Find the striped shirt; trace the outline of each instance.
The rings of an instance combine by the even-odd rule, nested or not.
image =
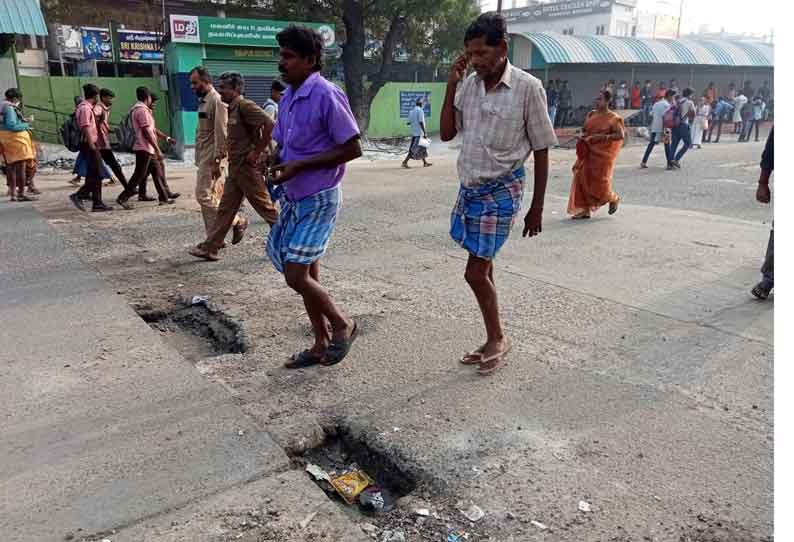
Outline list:
[[[557,139],[548,114],[546,95],[541,83],[537,78],[511,65],[508,60],[504,73],[496,86],[486,93],[483,81],[474,72],[460,84],[455,97],[456,127],[463,140],[457,164],[458,173],[462,186],[469,188],[480,186],[485,181],[509,174],[524,163],[532,150],[542,150],[557,144]]]

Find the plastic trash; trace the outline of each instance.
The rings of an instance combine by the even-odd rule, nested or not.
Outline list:
[[[319,466],[311,463],[307,465],[305,471],[311,474],[316,481],[322,481],[324,480],[330,482],[332,478]]]
[[[472,504],[466,508],[461,507],[459,503],[458,509],[469,521],[476,522],[482,519],[485,514],[481,508],[476,505]]]
[[[318,513],[319,512],[315,511],[306,516],[300,523],[300,527],[301,529],[305,529]]]
[[[373,484],[372,480],[368,477],[366,473],[357,469],[355,469],[336,477],[331,478],[331,484],[337,491],[347,504],[353,504],[360,493],[369,486]]]
[[[194,306],[207,306],[208,302],[208,296],[193,296],[191,300],[191,305]]]
[[[385,504],[385,499],[381,489],[377,486],[370,486],[361,492],[358,497],[359,503],[362,509],[362,510],[374,512],[383,512]]]
[[[534,526],[541,530],[547,530],[548,528],[548,526],[538,521],[534,520],[533,519],[530,523]]]
[[[578,504],[578,507],[579,511],[587,513],[591,512],[591,506],[588,502],[581,500],[580,500]]]

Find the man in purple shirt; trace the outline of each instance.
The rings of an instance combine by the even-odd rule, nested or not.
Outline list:
[[[315,336],[314,346],[295,355],[285,364],[289,368],[300,368],[318,364],[333,365],[342,361],[349,351],[358,333],[357,323],[342,313],[319,282],[319,260],[325,252],[334,227],[341,200],[340,186],[345,170],[344,164],[362,155],[359,130],[344,92],[320,75],[322,64],[322,38],[316,31],[303,27],[291,26],[277,34],[280,51],[279,71],[290,88],[286,90],[279,105],[279,113],[273,136],[279,147],[278,164],[271,169],[274,191],[280,195],[281,211],[278,221],[271,229],[267,244],[267,253],[277,270],[284,274],[287,284],[302,296]],[[329,335],[327,323],[332,327]]]

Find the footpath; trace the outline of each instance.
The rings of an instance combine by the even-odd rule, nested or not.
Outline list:
[[[299,470],[293,470],[286,453],[237,406],[227,389],[202,377],[191,364],[159,337],[96,272],[70,253],[63,240],[32,206],[2,202],[0,206],[0,346],[0,432],[0,532],[5,542],[75,540],[152,541],[264,540],[295,541],[319,538],[349,542],[369,539]]]

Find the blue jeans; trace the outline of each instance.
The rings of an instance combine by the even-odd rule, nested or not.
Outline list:
[[[548,114],[552,125],[554,127],[557,110],[557,106],[548,106]]]
[[[650,140],[647,147],[643,157],[642,163],[646,164],[655,145],[661,141],[662,135],[661,133],[652,132],[650,135]],[[665,145],[665,156],[668,163],[670,162],[671,158],[670,145]]]
[[[673,129],[672,134],[672,138],[670,154],[673,158],[674,161],[680,161],[683,156],[692,146],[691,135],[691,128],[690,124],[681,122],[679,126]],[[679,151],[678,147],[682,140],[684,145]]]

